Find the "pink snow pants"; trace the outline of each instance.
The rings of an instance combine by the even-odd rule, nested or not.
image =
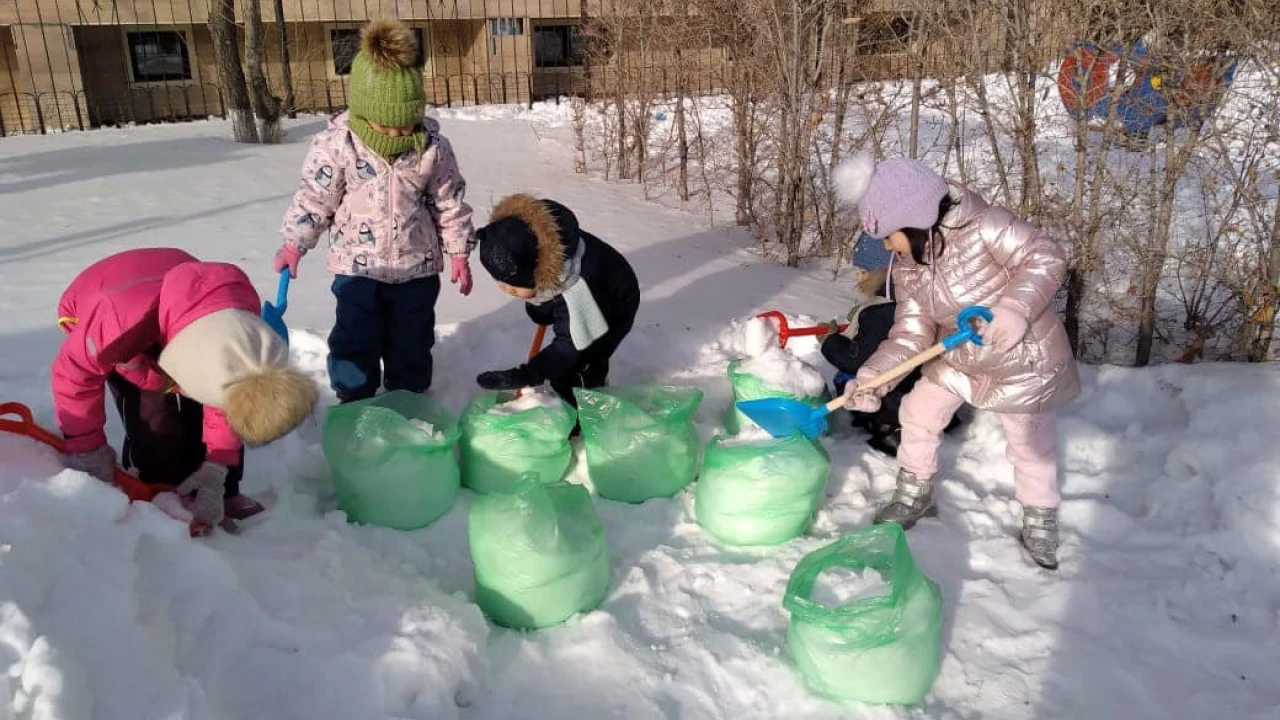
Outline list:
[[[999,413],[1007,443],[1006,456],[1014,467],[1016,499],[1024,506],[1054,508],[1060,504],[1057,474],[1056,429],[1056,414],[1050,412],[1025,414]],[[947,390],[922,377],[903,400],[900,411],[901,441],[897,456],[900,465],[921,480],[930,479],[937,472],[937,455],[944,428],[964,401]]]

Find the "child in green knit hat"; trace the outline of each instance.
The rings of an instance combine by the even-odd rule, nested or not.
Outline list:
[[[274,268],[296,277],[300,260],[326,230],[330,233],[329,270],[337,276],[331,287],[337,299],[336,323],[330,335],[328,364],[331,384],[340,401],[349,402],[374,396],[379,388],[425,392],[431,385],[436,303],[447,256],[453,282],[467,296],[472,286],[468,259],[475,245],[472,211],[464,199],[466,186],[451,145],[435,119],[425,117],[426,104],[418,43],[414,32],[397,20],[377,20],[362,29],[362,48],[353,60],[348,93],[349,109],[332,117],[327,128],[316,136],[304,161],[301,184],[281,226],[284,244],[275,257]]]

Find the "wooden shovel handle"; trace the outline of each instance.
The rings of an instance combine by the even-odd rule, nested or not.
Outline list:
[[[850,383],[850,388],[845,394],[830,401],[826,406],[828,412],[832,412],[842,407],[850,395],[857,392],[872,390],[892,381],[944,353],[946,349],[943,343],[939,343],[882,373],[873,379],[864,384]]]
[[[547,325],[538,325],[528,356],[529,360],[532,360],[541,350],[545,337],[547,329]]]

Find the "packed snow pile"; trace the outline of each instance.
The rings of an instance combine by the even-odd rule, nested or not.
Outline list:
[[[735,545],[778,545],[798,537],[808,529],[823,498],[831,465],[829,455],[803,435],[795,434],[782,440],[769,437],[748,443],[716,438],[707,447],[695,494],[695,512],[699,524],[720,541]],[[743,432],[759,437],[758,431],[749,429]]]
[[[440,440],[444,438],[443,433],[439,432],[430,421],[418,419],[410,419],[409,424],[432,440]]]
[[[779,332],[773,321],[767,318],[753,317],[744,321],[739,320],[734,321],[726,332],[722,342],[736,358],[756,358],[770,349],[779,347]]]
[[[462,414],[461,465],[463,485],[477,492],[486,493],[510,490],[529,473],[543,483],[555,483],[561,479],[570,466],[573,454],[569,438],[577,417],[573,408],[552,392],[526,390],[519,399],[497,392],[479,393],[468,405]]]
[[[723,437],[717,440],[718,445],[723,448],[729,448],[764,445],[775,440],[769,432],[758,426],[752,425],[744,429],[735,435]]]
[[[829,608],[834,609],[866,599],[883,596],[890,592],[890,588],[878,571],[866,568],[830,567],[824,570],[815,581],[811,599]]]
[[[33,443],[0,433],[0,558],[0,666],[7,681],[0,684],[0,717],[93,720],[109,718],[460,718],[458,700],[469,698],[485,674],[483,651],[489,631],[477,607],[440,591],[424,573],[401,572],[393,561],[343,540],[343,523],[317,518],[302,527],[286,522],[253,541],[222,536],[193,542],[184,527],[148,503],[127,504],[124,495],[84,474],[59,469],[56,459]]]
[[[795,397],[805,398],[821,396],[826,389],[825,379],[819,370],[787,349],[780,347],[778,330],[769,318],[754,317],[744,321],[734,321],[720,342],[734,356],[742,360],[735,365],[738,372],[752,375],[768,387]]]
[[[487,411],[493,414],[509,416],[527,412],[533,410],[542,409],[554,411],[559,410],[562,406],[562,399],[548,388],[525,388],[520,397],[496,404]]]
[[[814,367],[784,349],[777,347],[771,347],[762,353],[753,357],[737,366],[739,371],[754,376],[771,388],[775,388],[792,396],[804,398],[821,396],[826,390],[826,383],[821,373]]]

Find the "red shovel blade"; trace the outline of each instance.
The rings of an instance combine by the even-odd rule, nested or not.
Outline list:
[[[35,423],[31,410],[23,404],[14,402],[0,404],[0,431],[26,436],[45,444],[60,453],[64,452],[63,439]],[[156,495],[169,489],[163,486],[152,485],[144,482],[136,477],[117,468],[113,478],[116,486],[124,492],[130,501],[151,501]],[[191,526],[191,535],[196,536],[208,535],[209,528],[201,523],[192,521]],[[16,416],[16,420],[7,416]]]

